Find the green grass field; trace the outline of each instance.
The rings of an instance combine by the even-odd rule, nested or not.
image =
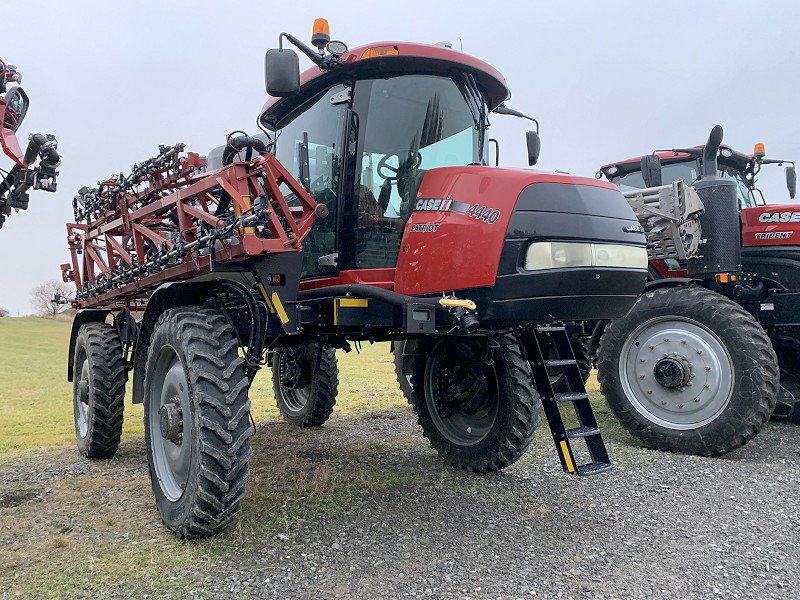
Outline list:
[[[33,448],[61,446],[73,443],[72,386],[67,380],[67,356],[71,326],[69,322],[38,318],[0,318],[0,459]],[[355,414],[371,410],[406,406],[396,384],[388,344],[363,344],[360,356],[354,351],[349,355],[339,351],[341,385],[336,407],[337,414]],[[254,420],[259,421],[280,418],[273,397],[269,369],[263,369],[256,378],[250,392]],[[126,402],[124,439],[143,438],[143,411],[141,406]],[[130,385],[125,398],[130,397]]]

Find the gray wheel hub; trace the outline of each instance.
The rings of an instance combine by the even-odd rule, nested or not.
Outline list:
[[[77,411],[76,425],[77,433],[80,438],[84,438],[87,436],[89,427],[89,414],[90,410],[89,401],[89,361],[85,356],[81,366],[80,378],[78,382],[76,391],[78,396],[76,405]]]
[[[149,404],[149,423],[152,458],[159,485],[164,495],[169,501],[174,502],[181,498],[188,481],[192,455],[191,403],[187,378],[182,364],[174,350],[166,346],[158,358],[146,400]]]
[[[687,430],[699,428],[715,420],[729,404],[734,386],[734,372],[731,358],[725,346],[715,333],[700,323],[676,315],[650,320],[639,326],[623,344],[619,367],[623,388],[634,408],[647,419],[660,426],[675,430]]]
[[[178,398],[173,398],[172,402],[165,404],[159,409],[160,427],[162,438],[178,445],[181,443],[183,424],[182,411],[180,407]]]

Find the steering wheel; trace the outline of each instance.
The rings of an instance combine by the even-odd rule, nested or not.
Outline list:
[[[386,154],[378,163],[376,169],[377,173],[382,179],[386,180],[397,181],[401,169],[408,171],[409,170],[418,168],[421,164],[422,160],[422,155],[417,151],[413,151],[409,153],[409,158],[405,160],[398,154]],[[397,168],[388,164],[388,160],[393,157],[397,157],[398,164]],[[390,175],[384,174],[384,170],[389,171]]]

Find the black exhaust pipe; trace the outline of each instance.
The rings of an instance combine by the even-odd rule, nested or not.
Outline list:
[[[701,168],[702,178],[693,185],[703,203],[705,211],[700,220],[703,242],[700,248],[701,257],[687,261],[687,267],[690,275],[701,278],[713,279],[716,274],[725,273],[739,273],[741,269],[741,248],[739,210],[739,204],[737,196],[737,185],[735,181],[719,177],[718,170],[717,156],[723,137],[723,128],[717,124],[712,130],[703,151]]]

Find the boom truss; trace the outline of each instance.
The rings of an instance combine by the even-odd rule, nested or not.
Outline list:
[[[67,224],[71,263],[61,264],[63,281],[74,281],[77,291],[73,306],[77,308],[112,306],[141,307],[149,292],[162,283],[199,277],[258,256],[299,251],[318,214],[326,212],[269,152],[243,162],[236,162],[206,173],[207,160],[195,153],[184,153],[184,144],[160,148],[157,156],[133,167],[130,176],[116,176],[101,182],[94,188],[82,188],[73,201],[76,222]]]

